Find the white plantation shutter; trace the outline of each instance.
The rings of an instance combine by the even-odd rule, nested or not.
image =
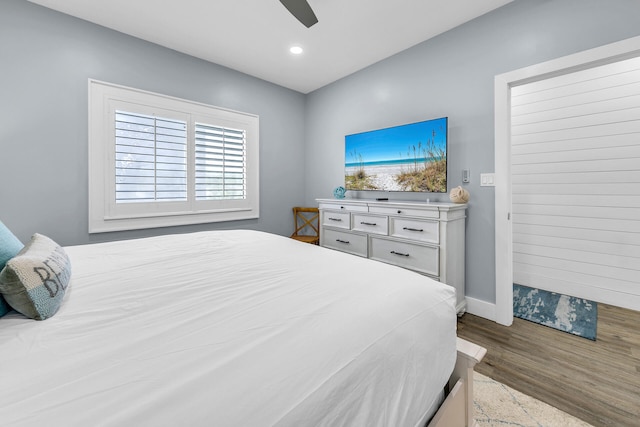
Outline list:
[[[214,222],[259,218],[259,121],[257,116],[163,95],[90,80],[89,125],[89,232],[93,233]]]
[[[240,129],[234,129],[199,123],[195,123],[195,195],[197,200],[246,199],[246,154],[245,131]]]
[[[116,203],[187,200],[187,122],[132,113],[123,111],[115,111],[115,148],[116,152],[115,165],[116,191],[115,191]]]

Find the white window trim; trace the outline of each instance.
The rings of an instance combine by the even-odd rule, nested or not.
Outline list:
[[[259,120],[258,116],[137,89],[89,79],[89,159],[89,233],[95,233],[229,221],[259,218]],[[143,208],[114,209],[115,203],[115,143],[113,110],[122,103],[144,105],[143,111],[159,110],[174,117],[188,118],[190,124],[203,120],[222,126],[246,129],[247,171],[246,182],[248,196],[244,200],[200,201],[196,202],[190,193],[188,202],[173,205],[173,210],[169,209],[171,202],[152,203]],[[188,164],[193,167],[191,158]]]

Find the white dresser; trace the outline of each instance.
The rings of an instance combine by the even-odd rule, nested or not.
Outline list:
[[[465,230],[466,204],[381,201],[358,199],[317,199],[320,211],[320,245],[352,254],[392,264],[419,272],[454,287],[457,294],[457,311],[461,314],[466,310],[465,289]]]

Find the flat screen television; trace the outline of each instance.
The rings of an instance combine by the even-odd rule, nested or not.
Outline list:
[[[441,118],[359,133],[345,136],[345,190],[382,191],[397,191],[443,193],[447,193],[447,157],[448,117]]]

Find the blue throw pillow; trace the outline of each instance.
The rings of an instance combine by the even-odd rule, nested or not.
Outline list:
[[[20,240],[0,221],[0,271],[3,269],[7,261],[17,255],[24,246]],[[0,317],[1,317],[10,311],[10,308],[0,294]]]
[[[6,302],[2,296],[0,296],[0,317],[1,317],[8,313],[11,309]]]
[[[61,305],[71,277],[71,268],[70,261],[64,249],[48,237],[35,233],[31,240],[18,255],[9,260],[0,274],[0,292],[12,308],[30,318],[38,320],[43,320],[52,316],[57,312]]]

